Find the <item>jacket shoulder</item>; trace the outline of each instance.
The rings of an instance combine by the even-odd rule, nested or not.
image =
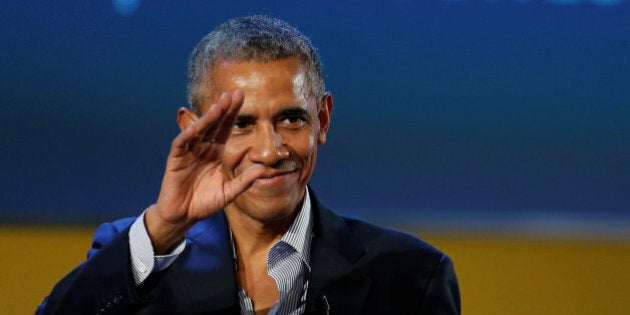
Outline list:
[[[368,251],[387,252],[393,253],[396,252],[417,252],[440,259],[445,255],[438,249],[421,239],[408,233],[393,229],[380,226],[353,218],[343,217],[348,227],[352,230],[354,234],[364,245]]]
[[[110,222],[102,223],[97,229],[93,237],[91,247],[88,251],[87,255],[88,259],[92,257],[102,248],[113,240],[119,235],[128,229],[138,217],[127,217]]]
[[[424,241],[407,233],[379,226],[359,220],[344,218],[344,220],[355,236],[364,246],[366,253],[358,264],[358,269],[371,278],[375,294],[374,298],[390,296],[390,292],[396,292],[394,297],[390,297],[393,304],[405,310],[395,313],[460,314],[460,301],[458,285],[452,261],[446,254]]]

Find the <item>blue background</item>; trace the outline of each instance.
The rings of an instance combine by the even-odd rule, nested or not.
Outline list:
[[[155,1],[5,1],[0,2],[0,67],[1,144],[0,222],[93,222],[137,214],[156,199],[169,144],[179,131],[175,122],[177,108],[185,105],[186,64],[190,52],[199,39],[227,18],[251,14],[264,14],[285,19],[311,37],[322,57],[327,87],[334,94],[335,108],[329,141],[321,150],[312,185],[326,203],[343,213],[383,222],[399,222],[448,230],[467,228],[502,230],[524,227],[538,233],[569,230],[602,233],[616,231],[628,237],[630,214],[630,4],[622,1],[412,1]]]

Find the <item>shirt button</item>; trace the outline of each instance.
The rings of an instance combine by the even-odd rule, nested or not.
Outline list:
[[[139,263],[138,265],[138,269],[141,273],[145,273],[147,272],[147,268],[145,264],[143,263]]]

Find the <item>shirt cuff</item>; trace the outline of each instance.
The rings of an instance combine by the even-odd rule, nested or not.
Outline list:
[[[158,272],[167,268],[171,265],[180,254],[184,251],[186,242],[184,239],[173,248],[173,250],[165,255],[155,255],[144,221],[145,210],[135,221],[132,225],[129,231],[129,240],[132,271],[134,279],[135,285],[140,285],[146,280],[151,273]]]

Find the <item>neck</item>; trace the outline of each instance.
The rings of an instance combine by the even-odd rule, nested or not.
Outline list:
[[[266,254],[269,249],[274,244],[279,241],[289,228],[297,215],[297,211],[295,211],[289,216],[268,221],[262,222],[248,216],[237,210],[227,207],[225,212],[231,229],[235,244],[238,257],[245,257],[258,254]]]

